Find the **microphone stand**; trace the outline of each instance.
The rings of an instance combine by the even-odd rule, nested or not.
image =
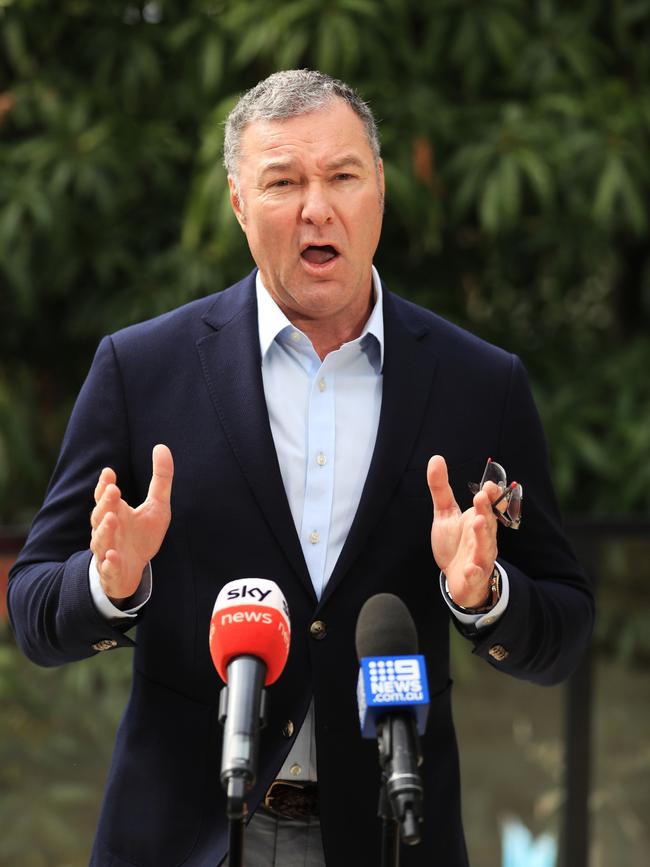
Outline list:
[[[245,821],[248,810],[245,796],[255,780],[255,767],[257,755],[257,730],[251,735],[246,732],[245,720],[257,719],[261,729],[266,721],[266,693],[263,687],[265,669],[259,666],[254,658],[246,659],[246,677],[236,682],[233,688],[223,687],[220,694],[219,709],[219,722],[225,726],[221,781],[227,793],[226,813],[229,820],[229,838],[228,867],[243,867],[243,844]],[[230,753],[226,755],[226,745],[230,745]]]
[[[422,762],[421,748],[414,721],[407,716],[389,714],[377,723],[379,760],[382,771],[382,783],[379,802],[379,815],[382,821],[381,867],[399,867],[399,845],[398,828],[403,842],[408,845],[414,845],[420,842],[420,827],[422,820],[422,802],[423,788],[417,768]]]
[[[229,838],[228,861],[228,867],[242,867],[243,863],[243,851],[245,819],[247,808],[246,802],[242,799],[234,802],[242,805],[238,815],[233,815],[230,804],[233,802],[229,793],[228,800],[227,814],[229,819]]]
[[[399,845],[398,823],[394,816],[387,790],[387,775],[383,772],[379,798],[378,814],[382,821],[381,830],[381,852],[380,867],[399,867],[400,856]]]

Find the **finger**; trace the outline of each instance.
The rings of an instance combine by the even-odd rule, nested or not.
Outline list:
[[[106,487],[99,501],[91,513],[91,527],[95,530],[97,528],[107,513],[116,511],[120,500],[121,494],[120,490],[114,483],[109,483]]]
[[[473,564],[480,568],[487,578],[491,574],[498,551],[496,541],[496,521],[492,515],[488,520],[485,515],[477,514],[472,524],[472,528],[474,535],[474,549],[472,558]]]
[[[122,581],[122,567],[120,555],[113,548],[106,551],[106,557],[99,568],[100,579],[105,593],[110,599],[117,600],[124,598],[129,595],[122,591],[121,583]]]
[[[170,501],[174,468],[172,455],[170,449],[165,445],[159,444],[154,447],[152,455],[152,476],[148,492],[148,499],[152,499],[167,505]]]
[[[107,467],[101,471],[94,493],[94,497],[95,503],[98,503],[102,496],[108,484],[116,484],[116,474],[112,469]]]
[[[106,552],[110,549],[114,548],[116,541],[117,519],[114,513],[108,513],[104,517],[101,523],[93,532],[90,546],[99,565],[103,562],[106,556]]]
[[[494,517],[492,511],[492,501],[488,492],[484,488],[475,495],[473,499],[473,504],[477,515],[481,515],[487,522],[491,516]]]
[[[485,492],[491,504],[500,497],[501,497],[503,493],[503,489],[495,483],[491,481],[489,481],[484,484],[482,491]]]
[[[435,455],[430,459],[427,469],[427,479],[433,502],[434,512],[456,511],[459,508],[456,502],[448,480],[448,473],[446,463],[443,457],[439,455]]]

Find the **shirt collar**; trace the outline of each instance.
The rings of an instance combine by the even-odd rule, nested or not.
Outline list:
[[[292,331],[297,330],[276,303],[264,285],[258,269],[256,276],[256,290],[258,310],[258,326],[261,354],[263,361],[271,346],[281,333],[288,329]],[[372,277],[375,302],[373,308],[361,334],[357,340],[365,345],[368,340],[367,335],[372,335],[376,340],[379,350],[379,373],[383,369],[384,357],[384,328],[381,280],[376,268],[372,265]]]

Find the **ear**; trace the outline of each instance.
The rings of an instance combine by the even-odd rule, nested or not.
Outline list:
[[[234,180],[229,174],[228,179],[230,194],[229,196],[232,209],[243,231],[246,232],[246,223],[243,205]]]

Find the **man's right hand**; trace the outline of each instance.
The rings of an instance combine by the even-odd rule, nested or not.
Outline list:
[[[102,469],[94,494],[96,505],[91,515],[92,533],[90,547],[94,555],[103,590],[112,603],[119,607],[123,601],[133,595],[139,586],[144,568],[160,548],[171,519],[170,499],[174,467],[171,452],[167,446],[159,444],[154,447],[152,457],[152,476],[146,500],[135,509],[122,500],[115,472],[110,468]]]

